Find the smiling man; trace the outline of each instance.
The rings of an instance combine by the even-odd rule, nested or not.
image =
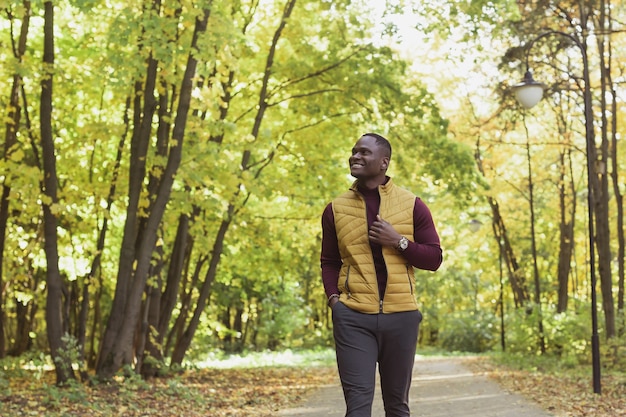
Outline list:
[[[343,389],[346,406],[346,417],[371,417],[375,385],[375,372],[378,365],[386,417],[408,417],[410,413],[408,401],[419,327],[422,317],[416,301],[414,268],[436,271],[442,263],[442,252],[438,235],[428,207],[412,193],[396,185],[386,173],[391,159],[392,149],[388,140],[377,133],[366,133],[356,142],[349,160],[350,174],[357,179],[347,192],[334,199],[326,208],[322,216],[322,237],[321,258],[322,278],[332,315],[338,369]]]

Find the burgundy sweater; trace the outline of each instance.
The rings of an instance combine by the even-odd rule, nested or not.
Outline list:
[[[438,269],[442,262],[442,251],[439,238],[429,209],[421,199],[416,197],[413,214],[414,232],[414,242],[409,242],[408,248],[401,253],[414,268],[434,271]],[[322,279],[327,297],[333,294],[339,294],[338,281],[342,261],[339,250],[332,206],[329,202],[324,211],[322,217],[322,242],[320,259],[322,272]],[[382,245],[369,243],[372,250],[381,298],[383,298],[387,280],[387,273],[382,252]],[[368,228],[373,223],[379,210],[380,200],[378,189],[370,190],[358,188],[366,201]]]

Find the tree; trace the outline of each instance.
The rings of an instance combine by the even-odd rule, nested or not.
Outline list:
[[[125,364],[130,364],[133,351],[133,343],[141,305],[141,301],[150,270],[151,255],[156,245],[158,228],[170,196],[172,185],[182,157],[182,150],[187,119],[189,112],[193,80],[198,62],[194,54],[198,47],[199,36],[206,31],[210,10],[207,6],[196,19],[185,73],[181,85],[177,111],[175,117],[167,163],[150,198],[147,217],[140,233],[137,223],[142,182],[144,177],[146,151],[150,137],[151,116],[155,105],[153,95],[155,89],[157,62],[150,53],[147,68],[147,75],[144,92],[144,117],[141,125],[135,127],[141,129],[133,135],[132,148],[135,152],[131,159],[130,191],[131,203],[128,207],[124,238],[122,248],[116,293],[111,314],[104,337],[97,370],[99,376],[109,378]],[[154,10],[158,12],[160,4],[156,1]]]

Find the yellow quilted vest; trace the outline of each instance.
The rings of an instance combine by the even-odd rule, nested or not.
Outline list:
[[[395,248],[383,247],[383,254],[388,274],[384,300],[380,299],[375,269],[368,236],[365,201],[357,190],[355,182],[347,192],[333,200],[332,205],[339,248],[343,263],[340,273],[338,284],[340,292],[340,301],[352,309],[368,314],[388,313],[417,310],[418,308],[414,292],[415,281],[413,268]],[[391,224],[401,234],[413,242],[413,211],[416,197],[410,192],[394,185],[391,179],[386,184],[378,187],[381,199],[379,213],[382,218]]]

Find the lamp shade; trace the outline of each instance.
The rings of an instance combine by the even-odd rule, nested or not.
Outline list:
[[[512,87],[517,100],[524,108],[529,109],[536,105],[542,98],[545,89],[545,85],[534,80],[529,70],[527,71],[521,83],[517,84]]]

